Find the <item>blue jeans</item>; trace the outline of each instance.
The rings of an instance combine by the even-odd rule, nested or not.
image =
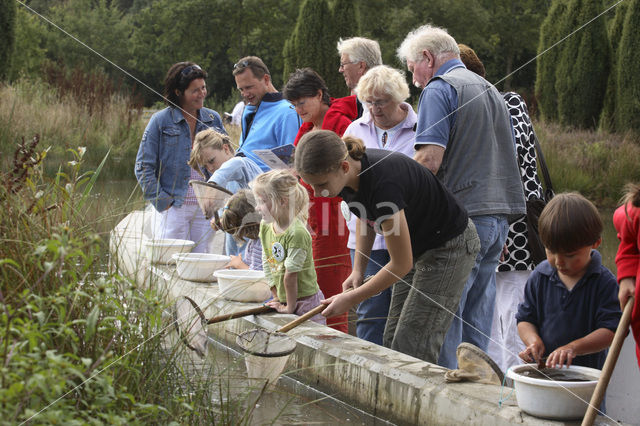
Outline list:
[[[508,223],[505,215],[483,215],[471,217],[480,238],[481,249],[476,258],[476,262],[465,285],[457,311],[444,340],[438,360],[439,365],[452,369],[457,367],[456,349],[461,342],[469,342],[486,352],[488,345],[491,330],[496,290],[496,277],[495,273],[501,252],[506,240],[508,231]]]
[[[357,337],[379,345],[383,344],[383,334],[387,319],[391,298],[392,288],[390,287],[381,292],[361,302],[357,307],[356,311],[357,315],[356,330]],[[379,250],[372,250],[365,272],[365,277],[375,275],[384,266],[389,262],[390,258],[387,250],[381,249]],[[353,266],[355,250],[350,248],[351,261]]]

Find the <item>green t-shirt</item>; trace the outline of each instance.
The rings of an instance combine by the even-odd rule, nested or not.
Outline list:
[[[263,250],[263,269],[271,286],[276,286],[278,298],[281,303],[286,303],[286,293],[284,285],[284,272],[298,272],[298,299],[316,294],[319,290],[313,259],[312,244],[311,236],[305,226],[299,219],[295,219],[286,231],[280,234],[276,233],[272,224],[262,222],[260,226],[260,238]]]

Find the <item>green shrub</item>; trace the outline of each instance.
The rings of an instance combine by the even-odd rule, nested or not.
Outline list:
[[[617,90],[617,75],[619,50],[620,40],[622,33],[627,10],[628,6],[628,2],[621,2],[616,7],[616,11],[608,30],[608,37],[611,46],[610,69],[601,116],[600,117],[599,126],[602,130],[615,131],[615,126]]]
[[[556,76],[556,70],[561,50],[560,45],[555,45],[569,32],[563,32],[566,28],[564,21],[565,15],[567,10],[568,0],[555,0],[553,1],[546,17],[543,21],[540,28],[540,40],[538,50],[537,69],[536,74],[535,91],[538,104],[542,115],[545,119],[553,121],[557,120],[558,116],[557,105],[557,97],[555,88]]]
[[[558,117],[561,124],[583,128],[596,128],[600,115],[609,72],[610,47],[608,41],[604,20],[600,19],[590,22],[600,11],[601,3],[590,0],[571,0],[568,6],[565,21],[567,34],[580,28],[580,30],[571,35],[562,45],[555,77],[555,88],[557,95]]]
[[[631,0],[628,6],[628,11],[626,15],[618,52],[617,85],[617,91],[616,128],[620,130],[629,130],[640,131],[640,82],[637,77],[640,75],[640,59],[638,55],[638,49],[640,49],[640,34],[638,30],[640,23],[640,4],[638,0]]]

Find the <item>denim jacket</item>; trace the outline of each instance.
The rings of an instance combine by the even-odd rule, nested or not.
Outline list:
[[[157,211],[161,212],[173,205],[179,208],[183,204],[187,191],[191,172],[188,163],[192,146],[189,127],[181,111],[173,107],[168,107],[152,115],[141,140],[135,163],[135,175],[143,191],[144,198],[152,203]],[[219,114],[215,111],[205,108],[198,110],[198,120],[196,124],[196,133],[207,128],[212,128],[221,133],[226,134]],[[207,180],[210,176],[206,169],[202,169]]]

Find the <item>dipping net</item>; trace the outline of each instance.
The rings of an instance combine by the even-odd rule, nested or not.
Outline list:
[[[272,332],[262,329],[254,329],[245,332],[237,336],[236,342],[241,349],[248,354],[245,358],[248,378],[253,379],[265,379],[271,384],[275,383],[285,367],[290,355],[295,349],[296,345],[296,341],[283,333],[277,332]]]
[[[191,180],[189,183],[193,189],[199,206],[206,219],[210,219],[216,216],[217,211],[222,208],[223,208],[227,201],[233,194],[225,188],[213,183],[195,180]]]
[[[456,353],[458,364],[458,369],[450,370],[445,373],[445,378],[447,382],[471,381],[475,382],[501,385],[504,378],[504,374],[495,362],[484,352],[479,348],[472,344],[464,342],[458,346]]]

